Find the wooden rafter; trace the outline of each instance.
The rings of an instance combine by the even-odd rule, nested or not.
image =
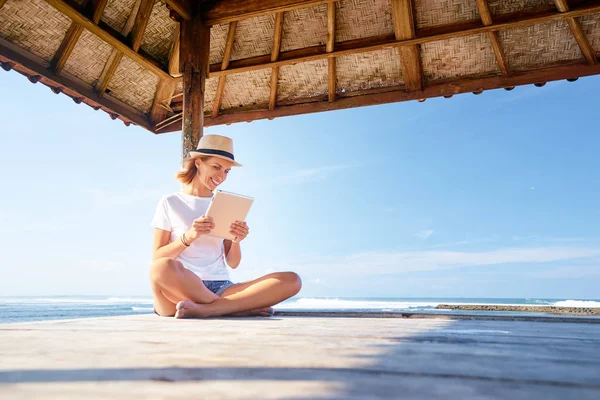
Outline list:
[[[236,20],[241,20],[266,15],[294,10],[295,9],[311,7],[337,0],[222,0],[217,2],[205,12],[206,23],[210,26],[230,22]]]
[[[177,27],[176,34],[173,45],[170,52],[169,58],[168,71],[171,76],[176,77],[181,77],[181,72],[179,60],[180,54],[180,27]]]
[[[164,0],[168,7],[174,11],[185,20],[191,20],[192,16],[192,9],[191,5],[190,0]]]
[[[237,26],[237,21],[234,21],[229,24],[229,26],[223,58],[221,65],[221,69],[224,70],[228,67],[230,60],[232,52],[235,39],[235,34]],[[216,117],[219,113],[226,80],[226,76],[219,77],[218,85],[213,104],[212,116]]]
[[[137,52],[125,41],[121,38],[119,34],[106,25],[96,24],[89,18],[65,0],[47,0],[45,1],[73,21],[81,25],[106,43],[114,47],[122,53],[160,77],[169,77],[168,73],[164,70],[162,65],[157,61],[148,55]]]
[[[419,46],[416,44],[411,45],[397,47],[398,48],[403,76],[403,79],[408,90],[418,91],[423,89],[423,72]],[[414,7],[412,0],[392,0],[392,12],[394,23],[395,37],[397,41],[401,41],[416,38]]]
[[[500,70],[503,75],[509,75],[509,70],[507,61],[502,47],[500,41],[499,34],[497,31],[487,32],[487,34],[491,42],[494,53]],[[485,26],[489,26],[493,23],[492,16],[489,7],[488,0],[477,0],[477,5],[478,9],[482,22]]]
[[[124,36],[128,37],[133,49],[137,52],[139,49],[143,35],[149,19],[154,2],[151,0],[137,0],[132,8],[130,15],[126,23],[121,32]],[[101,95],[104,94],[124,54],[117,49],[113,49],[104,67],[100,77],[96,85],[96,89]],[[161,80],[170,79],[170,77],[162,77]]]
[[[171,110],[170,106],[177,84],[177,80],[173,79],[167,79],[163,78],[159,82],[156,90],[150,115],[150,120],[154,125],[156,130],[159,123],[163,122]],[[180,26],[178,25],[176,29],[176,34],[169,56],[169,74],[174,77],[181,77],[181,72],[179,67],[180,47]]]
[[[145,116],[132,108],[110,97],[101,97],[96,94],[92,87],[79,81],[63,75],[56,75],[46,62],[26,51],[1,38],[0,39],[0,61],[4,64],[10,64],[17,71],[21,72],[30,77],[36,77],[34,81],[41,81],[52,88],[54,93],[59,93],[63,92],[71,97],[78,102],[82,99],[88,98],[88,103],[96,109],[102,108],[109,113],[121,115],[126,121],[130,121],[147,129],[152,131],[152,127],[148,122]]]
[[[571,17],[579,17],[600,12],[600,2],[595,2],[574,8],[564,13],[552,11],[527,13],[519,16],[509,15],[497,18],[491,25],[483,26],[481,20],[467,21],[447,26],[420,30],[416,38],[404,40],[396,40],[394,36],[387,35],[353,40],[337,43],[333,52],[327,54],[325,46],[317,46],[290,51],[280,53],[279,59],[273,62],[268,55],[233,61],[227,70],[220,70],[220,64],[211,65],[210,72],[210,77],[219,76],[276,67],[304,62],[320,60],[326,58],[367,52],[400,46],[408,46],[461,37],[482,34],[502,30],[511,29],[559,20],[564,20]]]
[[[594,50],[590,44],[586,34],[585,34],[579,21],[573,17],[567,18],[567,22],[572,33],[582,53],[590,65],[595,65],[597,62],[597,58],[596,58]],[[564,13],[569,11],[569,5],[567,0],[553,0],[559,12]]]
[[[328,3],[327,16],[327,33],[326,52],[330,53],[334,51],[335,43],[335,13],[336,7],[335,2]],[[330,102],[335,100],[336,92],[336,58],[331,56],[328,60],[328,98]]]
[[[279,11],[276,15],[274,29],[273,44],[270,61],[273,62],[277,61],[279,57],[281,46],[284,18],[284,13]],[[278,86],[279,74],[279,67],[272,67],[271,76],[270,88],[269,109],[272,110],[275,108],[276,104]]]
[[[79,24],[75,22],[72,22],[51,63],[53,69],[56,74],[60,73],[66,63],[82,33],[84,28]],[[94,0],[92,3],[92,20],[94,24],[98,24],[106,6],[108,0]]]
[[[600,65],[573,64],[532,71],[514,73],[509,76],[497,76],[452,82],[430,86],[421,91],[407,91],[402,87],[397,88],[373,89],[351,94],[343,97],[339,96],[334,102],[324,100],[291,105],[280,105],[276,110],[262,110],[230,113],[224,113],[215,118],[207,119],[205,126],[210,126],[251,121],[261,119],[303,114],[357,107],[444,96],[449,96],[462,93],[480,93],[485,90],[501,88],[512,88],[516,86],[531,84],[533,82],[546,82],[600,74]]]

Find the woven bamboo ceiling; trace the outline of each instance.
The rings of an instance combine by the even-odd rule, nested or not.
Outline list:
[[[550,0],[248,0],[195,1],[188,0],[0,0],[0,60],[2,69],[18,71],[34,83],[41,82],[55,93],[70,96],[77,103],[84,103],[128,124],[133,123],[157,133],[181,130],[183,101],[180,64],[180,25],[199,11],[210,30],[209,65],[204,94],[204,126],[369,105],[453,95],[530,84],[543,85],[548,81],[581,77],[600,73],[600,1]]]

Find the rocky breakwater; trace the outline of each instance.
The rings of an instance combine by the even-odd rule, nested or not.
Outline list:
[[[518,312],[541,313],[578,316],[600,316],[600,308],[588,307],[568,307],[546,306],[513,305],[485,305],[467,304],[455,305],[441,304],[436,307],[436,309],[470,311],[479,311],[492,312],[496,311],[503,312]]]

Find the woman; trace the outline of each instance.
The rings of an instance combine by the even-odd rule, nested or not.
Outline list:
[[[230,281],[227,266],[233,269],[238,267],[242,258],[240,244],[248,236],[249,228],[245,222],[238,221],[231,225],[231,231],[237,238],[233,241],[208,236],[214,225],[211,218],[204,216],[215,189],[224,182],[233,166],[242,166],[234,160],[232,139],[217,135],[206,135],[201,138],[197,150],[190,153],[183,170],[175,175],[184,185],[183,191],[164,196],[159,202],[152,224],[154,228],[153,254],[150,277],[154,298],[155,312],[161,316],[174,316],[178,318],[201,318],[227,315],[240,316],[269,316],[273,314],[272,306],[297,294],[302,286],[298,274],[291,272],[272,273],[252,281],[234,284]]]

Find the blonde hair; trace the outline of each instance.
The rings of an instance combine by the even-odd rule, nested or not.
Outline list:
[[[198,171],[196,166],[195,161],[198,158],[203,162],[207,161],[210,157],[208,156],[202,156],[200,157],[192,157],[185,159],[183,163],[184,165],[183,169],[179,172],[177,172],[175,176],[177,180],[184,184],[189,185],[192,181],[196,175]]]

